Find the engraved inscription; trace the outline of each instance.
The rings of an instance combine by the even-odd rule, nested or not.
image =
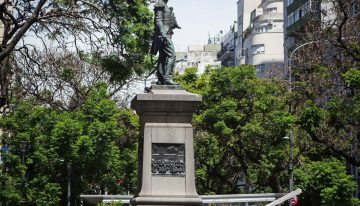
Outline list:
[[[185,145],[183,144],[173,144],[157,143],[153,143],[152,146],[152,174],[154,175],[173,176],[185,176]]]

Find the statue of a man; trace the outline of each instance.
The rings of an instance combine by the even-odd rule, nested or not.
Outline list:
[[[158,0],[158,2],[154,5],[155,19],[154,18],[155,29],[153,41],[151,50],[151,54],[156,55],[159,53],[159,57],[157,67],[157,74],[158,80],[157,85],[177,85],[177,83],[171,80],[171,75],[175,66],[176,56],[175,49],[172,41],[173,29],[177,28],[181,29],[177,23],[176,18],[173,12],[173,9],[167,5],[168,0]]]

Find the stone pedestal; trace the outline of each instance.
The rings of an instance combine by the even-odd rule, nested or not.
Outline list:
[[[138,192],[131,201],[131,205],[201,205],[201,200],[196,192],[195,181],[194,160],[193,137],[193,128],[191,124],[193,111],[203,98],[199,95],[187,92],[178,86],[152,86],[151,92],[146,94],[138,94],[132,102],[132,106],[140,116],[141,132],[141,138],[139,146],[139,163],[138,186]]]

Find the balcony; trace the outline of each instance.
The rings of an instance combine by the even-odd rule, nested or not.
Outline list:
[[[305,26],[306,20],[306,18],[304,17],[302,18],[301,18],[296,22],[288,27],[287,28],[288,33],[291,34],[295,33]]]
[[[295,0],[293,3],[287,6],[287,13],[289,14],[293,12],[300,7],[305,4],[305,3],[309,1],[310,0]]]
[[[282,13],[264,13],[264,14],[257,16],[254,20],[258,22],[262,22],[263,21],[265,22],[269,20],[278,21],[283,21],[283,19],[284,17]]]
[[[300,18],[300,19],[289,26],[287,26],[287,30],[289,34],[295,33],[303,28],[309,21],[311,19],[313,23],[318,23],[322,20],[321,19],[320,13],[313,12],[308,12],[308,13]],[[315,22],[313,21],[316,20]]]
[[[262,0],[262,1],[259,7],[261,7],[263,4],[268,3],[266,4],[277,2],[282,2],[282,0]]]

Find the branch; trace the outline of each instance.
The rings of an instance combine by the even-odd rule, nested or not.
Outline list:
[[[33,13],[22,26],[14,37],[4,50],[0,52],[0,62],[2,62],[14,49],[18,43],[25,34],[34,23],[36,22],[40,12],[42,8],[47,1],[48,0],[40,0],[38,4]]]
[[[342,13],[343,17],[338,27],[338,31],[337,42],[339,43],[340,47],[347,51],[351,57],[357,61],[360,61],[360,58],[355,54],[351,48],[349,48],[344,39],[343,30],[345,29],[349,22],[348,22],[350,18],[347,11],[347,7],[346,9],[343,1],[338,1],[338,4]]]
[[[346,159],[349,163],[355,166],[360,166],[360,161],[356,158],[351,156],[348,152],[348,151],[345,152],[336,148],[334,144],[329,143],[326,141],[319,138],[315,133],[311,132],[308,131],[309,134],[313,141],[320,143],[324,145],[334,153],[334,157],[338,157],[336,158],[342,157]]]

